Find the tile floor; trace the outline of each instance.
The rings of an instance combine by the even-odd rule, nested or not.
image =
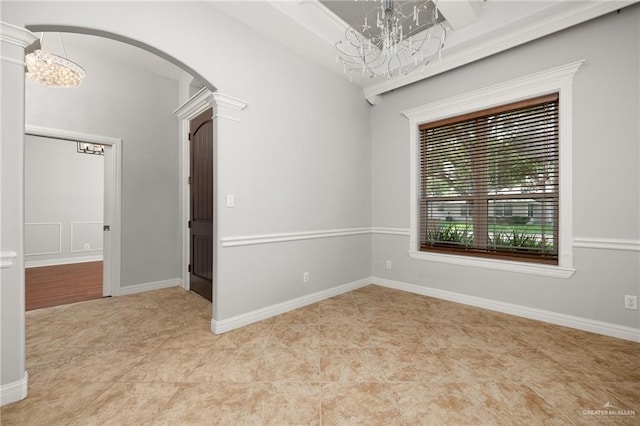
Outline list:
[[[1,408],[2,425],[259,425],[334,425],[437,425],[640,424],[640,344],[634,343],[375,286],[370,286],[221,335],[210,333],[210,304],[196,295],[178,288],[86,302],[29,312],[27,316],[27,360],[29,376],[29,397]]]

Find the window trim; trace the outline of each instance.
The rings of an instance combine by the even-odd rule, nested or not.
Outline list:
[[[572,186],[572,157],[573,77],[585,60],[581,60],[499,84],[424,105],[401,112],[409,120],[410,140],[410,222],[409,255],[414,259],[506,271],[562,278],[570,278],[575,271],[573,267]],[[459,255],[420,251],[418,246],[419,200],[420,125],[528,99],[533,97],[547,95],[555,92],[559,93],[559,203],[561,207],[559,213],[559,239],[558,266],[498,259],[491,259]]]

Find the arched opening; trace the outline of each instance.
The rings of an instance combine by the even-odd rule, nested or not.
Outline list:
[[[116,34],[77,27],[39,25],[27,27],[32,31],[57,32],[64,37],[69,55],[81,54],[80,65],[92,67],[84,83],[77,89],[50,90],[26,80],[26,125],[46,126],[61,130],[120,138],[124,141],[122,205],[122,228],[109,230],[122,236],[123,251],[116,250],[114,254],[122,258],[122,267],[112,268],[112,276],[122,271],[122,283],[109,291],[105,290],[105,295],[116,295],[133,293],[180,284],[189,289],[189,275],[183,273],[189,262],[189,246],[181,241],[181,235],[163,239],[157,235],[171,234],[189,219],[189,211],[179,207],[187,203],[189,195],[180,181],[187,179],[189,162],[182,157],[189,154],[188,142],[182,140],[184,117],[175,118],[174,111],[201,90],[210,91],[213,85],[207,83],[189,67],[179,61],[148,45]],[[181,247],[183,252],[180,260],[173,259],[169,253],[175,249],[162,250],[167,247]],[[49,50],[51,36],[45,39],[43,48]],[[169,85],[174,97],[162,94]],[[163,205],[170,206],[174,215],[169,215]],[[146,256],[139,255],[146,251],[152,252]],[[172,82],[165,85],[167,75]],[[179,193],[171,192],[180,187]]]

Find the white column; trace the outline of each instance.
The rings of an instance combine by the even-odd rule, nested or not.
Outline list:
[[[0,253],[2,258],[0,264],[0,358],[2,362],[0,369],[0,404],[4,405],[25,398],[27,393],[27,384],[25,340],[25,306],[23,213],[24,193],[24,130],[25,126],[24,111],[25,90],[24,53],[26,47],[34,43],[38,39],[32,33],[25,29],[0,21],[1,61],[1,81],[0,92],[1,96],[0,123],[1,128],[0,151]]]

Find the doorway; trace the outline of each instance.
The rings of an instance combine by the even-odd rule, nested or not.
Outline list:
[[[120,287],[120,207],[121,139],[87,134],[63,130],[26,125],[25,137],[36,137],[43,141],[63,141],[79,151],[87,145],[98,146],[103,150],[103,178],[101,191],[103,195],[102,218],[100,222],[76,221],[69,224],[68,235],[68,251],[73,255],[88,253],[97,253],[97,233],[102,239],[102,256],[83,256],[82,263],[73,263],[73,258],[67,259],[59,264],[48,265],[46,269],[30,268],[25,271],[26,279],[33,278],[39,283],[52,278],[61,285],[54,284],[51,289],[42,288],[34,294],[26,290],[27,303],[33,309],[118,294]],[[93,290],[70,285],[79,280],[87,279],[87,285],[93,285]],[[63,233],[61,224],[59,230],[59,247],[62,246]]]
[[[189,243],[190,260],[188,269],[190,274],[190,289],[212,302],[213,252],[214,243],[213,230],[213,134],[212,108],[209,108],[189,121],[189,136],[190,168],[189,183],[190,203],[189,226],[190,230]]]

